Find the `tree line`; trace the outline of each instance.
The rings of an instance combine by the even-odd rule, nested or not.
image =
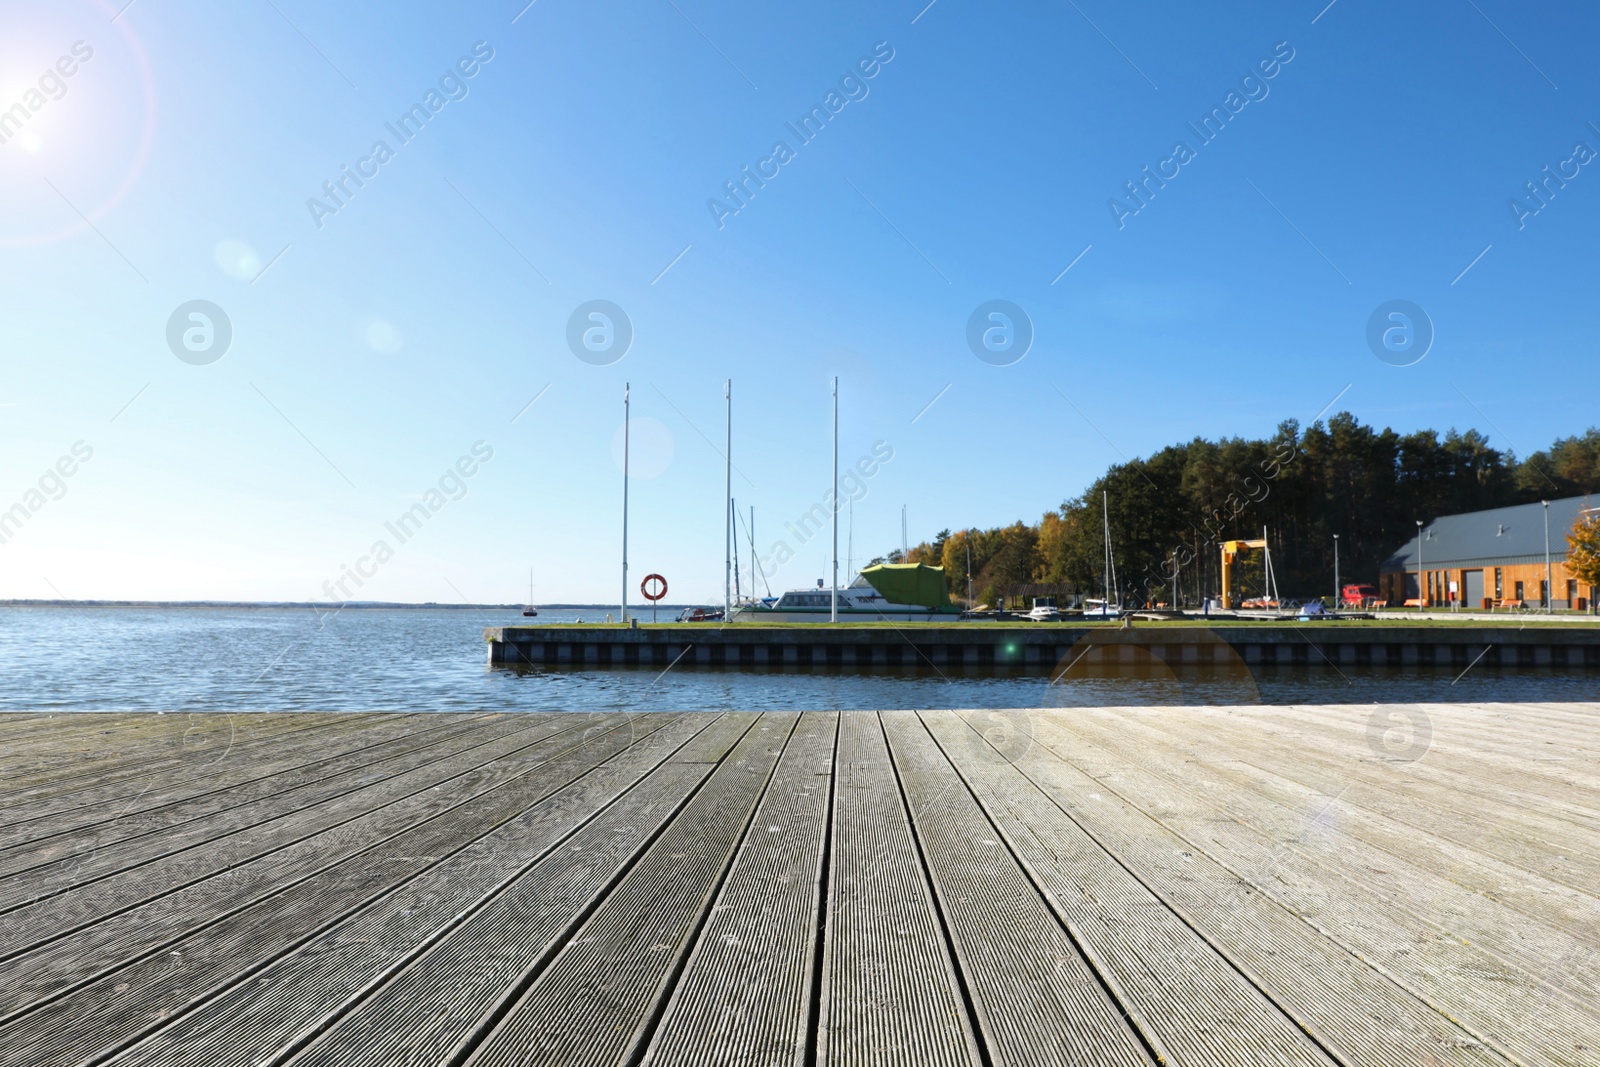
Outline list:
[[[1098,595],[1103,588],[1104,524],[1109,523],[1119,594],[1126,603],[1195,603],[1220,591],[1219,540],[1259,538],[1265,526],[1279,589],[1286,598],[1332,595],[1336,533],[1341,581],[1375,583],[1380,563],[1416,532],[1415,520],[1533,501],[1573,496],[1600,490],[1600,428],[1560,439],[1525,458],[1491,447],[1488,437],[1475,430],[1397,432],[1366,425],[1345,411],[1303,430],[1290,419],[1270,439],[1195,439],[1113,467],[1087,488],[1031,524],[1021,521],[993,529],[944,530],[933,540],[874,560],[942,565],[955,598],[965,599],[970,562],[973,600],[993,604],[998,597],[1024,592]],[[1262,591],[1260,558],[1236,571],[1236,590],[1247,597]]]

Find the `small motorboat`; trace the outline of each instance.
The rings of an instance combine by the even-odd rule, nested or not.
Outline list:
[[[1032,603],[1032,607],[1026,616],[1030,621],[1042,622],[1057,621],[1060,617],[1060,611],[1055,597],[1034,597]]]

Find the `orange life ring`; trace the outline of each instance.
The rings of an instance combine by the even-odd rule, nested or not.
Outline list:
[[[642,595],[648,600],[653,602],[658,601],[666,595],[668,586],[665,578],[659,574],[653,573],[646,576],[641,583],[640,590]],[[659,591],[652,594],[651,589],[652,583],[658,583]]]

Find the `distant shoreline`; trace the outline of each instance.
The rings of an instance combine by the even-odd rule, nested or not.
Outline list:
[[[93,607],[148,608],[310,609],[326,611],[339,609],[437,610],[523,610],[522,603],[465,604],[458,603],[350,601],[337,606],[324,602],[187,601],[157,601],[12,599],[0,601],[0,607],[84,608]],[[537,610],[618,610],[618,604],[544,604],[536,605]],[[657,611],[676,611],[688,605],[663,605],[657,607]],[[629,611],[636,613],[649,610],[649,606],[629,605]]]

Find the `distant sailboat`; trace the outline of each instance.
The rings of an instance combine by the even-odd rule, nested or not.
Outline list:
[[[535,617],[539,614],[533,603],[533,568],[530,567],[529,590],[528,599],[522,611],[522,616],[527,617]]]

